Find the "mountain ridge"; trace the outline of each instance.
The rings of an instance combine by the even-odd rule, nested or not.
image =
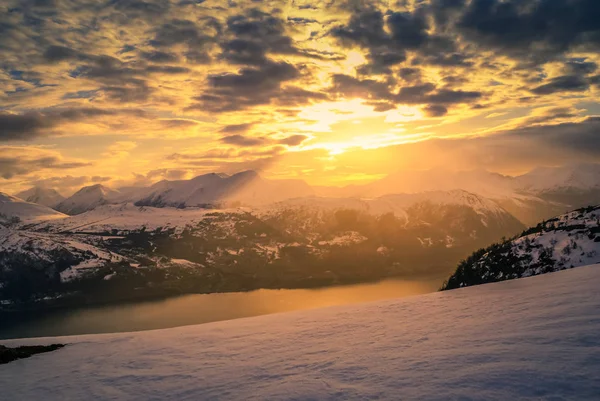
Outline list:
[[[578,209],[542,222],[515,237],[479,250],[460,263],[455,271],[441,289],[451,289],[530,276],[592,264],[600,263],[600,205]]]

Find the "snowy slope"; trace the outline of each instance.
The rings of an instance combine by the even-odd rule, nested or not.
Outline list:
[[[0,223],[5,222],[25,222],[27,223],[46,220],[65,218],[65,215],[46,206],[28,202],[16,197],[0,192]]]
[[[35,203],[46,206],[51,208],[55,207],[66,198],[63,196],[54,189],[41,187],[33,187],[14,195],[28,202]]]
[[[448,280],[447,288],[453,288],[536,275],[600,262],[600,206],[576,210],[543,222],[525,232],[520,236],[502,243],[494,244],[487,248],[478,251],[458,266],[457,270]]]
[[[67,348],[0,366],[0,394],[8,399],[187,400],[494,400],[597,400],[600,393],[600,291],[600,266],[592,266],[538,277],[396,300],[266,316],[172,329],[133,333],[3,341],[4,345],[68,343]]]
[[[128,202],[127,204],[110,204],[99,206],[92,210],[73,216],[69,216],[63,220],[44,223],[34,227],[38,230],[44,229],[53,232],[91,232],[96,233],[109,232],[113,230],[126,231],[145,229],[152,230],[159,228],[175,228],[179,233],[186,227],[195,226],[209,214],[219,212],[236,213],[245,210],[240,208],[236,209],[219,210],[196,208],[186,208],[182,209],[169,207],[160,208],[141,206],[136,206]]]
[[[100,184],[84,187],[68,198],[59,203],[56,207],[57,210],[65,214],[74,215],[86,212],[102,205],[114,202],[120,194],[118,191],[109,188]]]

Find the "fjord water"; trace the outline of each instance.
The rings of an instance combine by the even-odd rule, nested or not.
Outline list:
[[[313,289],[258,290],[249,292],[202,294],[192,294],[162,300],[51,311],[39,315],[22,317],[8,320],[3,317],[0,323],[0,339],[122,332],[159,329],[291,311],[411,296],[435,291],[441,286],[442,279],[429,279],[420,281],[398,280],[386,280],[376,283],[350,285]]]

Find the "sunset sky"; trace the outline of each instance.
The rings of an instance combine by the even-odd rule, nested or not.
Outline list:
[[[536,166],[600,160],[600,0],[400,0],[396,1],[120,0],[7,0],[0,4],[0,171],[2,191],[13,192],[35,185],[55,187],[66,195],[84,185],[103,183],[112,187],[147,184],[163,179],[189,178],[206,172],[234,172],[253,168],[272,178],[301,178],[314,185],[341,185],[371,181],[398,170],[431,168],[470,169],[480,168],[516,175]]]

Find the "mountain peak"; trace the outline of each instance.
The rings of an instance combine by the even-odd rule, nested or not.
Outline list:
[[[18,193],[16,196],[28,202],[40,204],[46,206],[53,208],[57,206],[59,203],[65,199],[59,192],[52,188],[45,187],[41,186],[35,186],[29,189]]]
[[[96,207],[109,203],[119,196],[120,192],[100,184],[94,184],[96,185],[87,186],[82,188],[70,197],[57,204],[56,209],[64,213],[72,215],[83,213],[93,209]]]

